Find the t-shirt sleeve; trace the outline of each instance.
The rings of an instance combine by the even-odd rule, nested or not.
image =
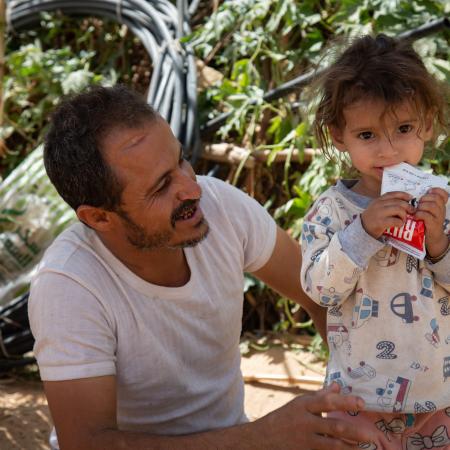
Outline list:
[[[40,370],[41,379],[48,381],[58,381],[109,375],[114,375],[116,371],[115,364],[115,354],[116,342],[112,327],[104,308],[95,293],[83,286],[74,279],[62,274],[53,272],[42,272],[33,280],[28,307],[31,330],[35,339],[34,351]]]
[[[276,223],[270,215],[261,204],[239,189],[218,179],[214,179],[214,183],[219,190],[218,200],[225,216],[230,220],[231,224],[242,243],[243,247],[243,267],[245,272],[253,272],[258,270],[264,266],[268,261],[273,252],[276,241]]]

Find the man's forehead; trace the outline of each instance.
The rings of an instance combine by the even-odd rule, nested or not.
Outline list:
[[[125,127],[116,128],[109,133],[102,142],[102,146],[101,150],[106,161],[112,165],[119,166],[133,164],[133,159],[142,160],[148,158],[151,154],[154,159],[158,159],[162,157],[166,154],[178,151],[180,144],[173,134],[169,126],[164,119],[159,119],[133,128]]]
[[[163,120],[154,119],[152,120],[143,120],[140,122],[132,125],[122,124],[118,124],[112,127],[104,133],[100,138],[100,145],[103,152],[120,151],[125,150],[135,144],[136,140],[141,136],[151,134],[157,134]]]
[[[122,182],[129,181],[136,177],[140,177],[144,170],[149,183],[154,178],[158,177],[160,173],[167,171],[175,159],[178,160],[180,149],[180,144],[173,134],[169,126],[165,120],[159,119],[145,123],[137,127],[121,127],[114,130],[104,141],[104,148],[103,152],[106,161]]]

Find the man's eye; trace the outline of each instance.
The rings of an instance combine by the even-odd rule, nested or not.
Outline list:
[[[364,131],[360,133],[359,133],[358,137],[363,140],[368,140],[372,138],[374,136],[372,132],[368,131]]]
[[[401,125],[398,130],[399,130],[400,133],[404,134],[408,133],[413,130],[413,129],[412,125],[406,124],[405,125]]]
[[[157,189],[155,192],[157,193],[161,193],[165,191],[169,185],[170,183],[170,177],[166,177],[163,182]]]

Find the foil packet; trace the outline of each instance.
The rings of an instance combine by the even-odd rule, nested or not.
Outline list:
[[[406,163],[401,163],[397,165],[385,168],[383,174],[381,189],[381,196],[387,192],[400,191],[407,192],[413,196],[411,204],[415,207],[422,196],[426,194],[429,189],[437,187],[448,190],[448,180],[444,177],[426,173]],[[425,236],[425,226],[423,220],[416,220],[413,215],[408,215],[405,224],[401,227],[392,227],[386,230],[383,234],[387,243],[396,248],[422,260],[426,257]]]

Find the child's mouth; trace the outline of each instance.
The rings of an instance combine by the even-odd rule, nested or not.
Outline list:
[[[388,168],[396,164],[391,164],[389,165],[381,166],[377,166],[376,165],[375,170],[382,174],[386,168]]]

